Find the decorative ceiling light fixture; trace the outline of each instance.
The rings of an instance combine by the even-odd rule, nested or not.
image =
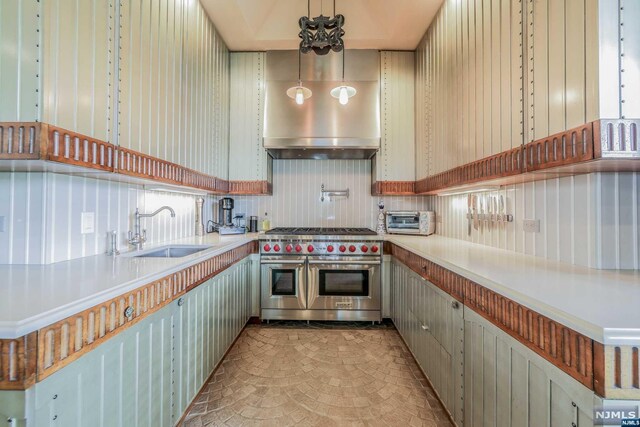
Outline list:
[[[334,17],[330,18],[322,14],[322,0],[321,1],[321,12],[320,16],[311,19],[310,14],[310,0],[308,0],[308,15],[304,16],[299,19],[299,25],[301,29],[299,36],[301,39],[299,50],[303,53],[307,53],[313,50],[318,55],[326,55],[331,50],[335,52],[339,52],[343,50],[344,44],[342,37],[345,33],[342,28],[345,21],[344,15],[335,15],[335,0],[333,3],[333,9]]]
[[[301,54],[299,49],[298,56],[298,85],[290,88],[286,92],[289,97],[295,100],[298,105],[302,105],[304,102],[304,100],[310,98],[312,95],[312,91],[306,87],[302,86],[301,77]]]
[[[354,96],[357,92],[355,88],[344,84],[345,74],[345,49],[342,52],[342,85],[335,88],[331,90],[331,96],[339,100],[340,104],[345,105],[347,104],[350,98]]]

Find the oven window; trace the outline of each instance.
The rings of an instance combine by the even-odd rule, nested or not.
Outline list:
[[[369,274],[368,270],[319,270],[319,294],[322,296],[369,296]]]
[[[292,269],[271,269],[271,273],[272,295],[296,295],[296,290],[295,286],[296,280],[296,271]]]

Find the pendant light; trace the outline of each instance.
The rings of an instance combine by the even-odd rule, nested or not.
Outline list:
[[[293,87],[289,88],[286,93],[289,97],[295,100],[296,104],[303,105],[304,101],[312,96],[312,91],[306,87],[302,86],[301,77],[301,54],[299,49],[298,52],[298,85]]]
[[[331,90],[331,96],[339,100],[340,104],[345,105],[347,104],[350,98],[354,96],[357,92],[355,88],[349,86],[344,83],[345,73],[345,48],[342,51],[342,85],[335,88]]]

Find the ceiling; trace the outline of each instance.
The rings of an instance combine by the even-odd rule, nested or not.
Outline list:
[[[251,51],[297,49],[300,40],[298,36],[299,29],[298,20],[302,15],[307,15],[307,0],[200,0],[231,51]],[[417,46],[440,6],[444,0],[336,0],[336,12],[345,16],[345,47],[351,49],[414,50]],[[319,16],[322,4],[324,15],[333,16],[333,0],[311,0],[311,17]]]

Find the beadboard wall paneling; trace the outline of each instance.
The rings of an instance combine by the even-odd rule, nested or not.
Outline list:
[[[60,174],[42,173],[0,173],[0,216],[4,216],[4,232],[0,232],[0,263],[15,264],[46,264],[104,253],[109,245],[107,232],[117,230],[120,251],[130,250],[126,242],[128,230],[133,230],[133,214],[137,206],[141,212],[151,212],[164,205],[170,205],[176,212],[176,217],[172,219],[166,211],[152,218],[141,219],[141,226],[147,229],[147,245],[159,244],[166,241],[194,235],[195,207],[196,196],[145,190],[139,186]],[[81,234],[81,212],[95,212],[95,233]]]
[[[44,25],[42,54],[44,58],[43,71],[43,108],[41,109],[42,121],[110,142],[114,142],[111,134],[112,112],[112,98],[115,85],[115,71],[113,62],[117,46],[115,42],[115,0],[56,1],[52,0],[44,0]]]
[[[416,51],[416,105],[417,177],[422,178],[519,146],[523,143],[522,132],[523,99],[522,86],[523,17],[522,2],[517,0],[446,0]]]
[[[0,50],[0,102],[0,121],[36,121],[40,119],[39,108],[41,102],[39,92],[41,83],[40,72],[41,59],[39,46],[41,42],[41,34],[43,26],[41,15],[42,6],[38,0],[23,0],[19,1],[0,1],[0,38],[2,46]]]
[[[415,155],[415,131],[414,126],[415,110],[414,106],[415,92],[414,76],[415,60],[415,52],[382,51],[380,55],[381,67],[381,145],[380,150],[376,155],[376,177],[378,181],[415,181],[416,177],[413,162],[406,161]]]
[[[265,90],[265,52],[235,52],[230,54],[230,67],[231,71],[230,82],[230,126],[229,147],[230,151],[229,162],[229,180],[267,180],[267,154],[262,144],[263,137]]]
[[[420,196],[394,197],[379,197],[371,196],[371,162],[367,160],[273,160],[273,197],[235,197],[235,212],[263,217],[266,211],[273,227],[299,226],[304,227],[335,227],[346,226],[375,228],[377,222],[378,200],[384,200],[386,210],[408,209],[429,209],[430,198]],[[324,202],[320,202],[320,190],[323,183],[328,190],[337,190],[350,189],[349,199],[339,198]]]
[[[562,262],[601,269],[638,269],[640,265],[640,217],[638,211],[640,196],[640,173],[599,173],[505,186],[502,190],[485,194],[492,196],[502,195],[506,201],[506,212],[514,215],[514,222],[502,226],[472,230],[471,237],[467,233],[467,195],[435,197],[435,209],[438,217],[437,234]],[[540,219],[540,233],[528,233],[523,231],[523,219]]]
[[[119,131],[118,141],[121,146],[143,152],[226,180],[228,171],[229,103],[229,51],[198,1],[141,0],[133,2],[123,2],[121,7],[119,60],[120,64]]]

